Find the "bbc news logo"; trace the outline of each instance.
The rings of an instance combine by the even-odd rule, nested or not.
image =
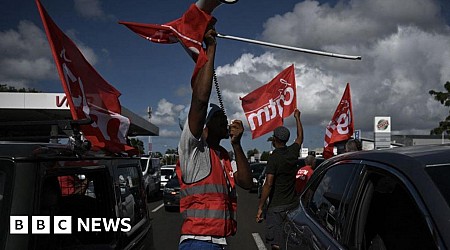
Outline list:
[[[66,216],[10,216],[10,234],[28,234],[30,233],[29,229],[31,228],[31,234],[72,234],[72,216]],[[117,232],[129,232],[131,229],[131,218],[118,218],[114,219],[110,218],[78,218],[76,222],[76,228],[77,232],[99,232],[103,231],[110,232],[110,231]],[[29,217],[31,217],[31,221],[29,221]]]

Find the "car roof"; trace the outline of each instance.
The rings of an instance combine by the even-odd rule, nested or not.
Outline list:
[[[93,151],[75,152],[69,145],[56,143],[27,142],[5,141],[0,141],[0,158],[6,158],[13,159],[17,161],[26,160],[49,159],[62,159],[77,158],[82,157],[83,159],[94,158],[129,158],[120,156],[108,155],[102,151],[95,152]]]
[[[351,152],[339,155],[328,160],[332,162],[348,159],[359,160],[367,160],[390,165],[402,171],[409,172],[413,169],[433,165],[446,164],[450,163],[450,144],[437,144],[435,145],[400,147],[389,149],[363,151]]]

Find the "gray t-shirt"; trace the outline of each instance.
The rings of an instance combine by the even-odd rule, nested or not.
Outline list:
[[[188,125],[188,121],[186,121],[183,129],[178,147],[179,158],[183,181],[186,183],[193,183],[202,180],[210,174],[211,168],[210,149],[206,142],[203,138],[198,139],[194,137],[190,130]],[[233,168],[233,172],[236,172],[237,170],[236,164],[231,164]]]

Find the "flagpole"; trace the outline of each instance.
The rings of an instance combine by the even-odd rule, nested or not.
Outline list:
[[[234,40],[251,43],[261,45],[278,48],[290,50],[300,52],[319,55],[332,57],[344,59],[357,60],[361,60],[361,56],[355,56],[340,54],[328,52],[314,50],[306,49],[295,47],[284,45],[272,43],[256,40],[239,37],[236,36],[226,35],[218,33],[216,37],[227,39]]]

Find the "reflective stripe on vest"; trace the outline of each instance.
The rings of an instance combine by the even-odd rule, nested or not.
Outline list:
[[[236,231],[236,209],[237,205],[236,192],[234,184],[234,180],[231,175],[232,170],[227,151],[223,147],[220,151],[223,158],[223,166],[219,158],[214,151],[210,149],[211,165],[211,174],[205,178],[195,183],[187,184],[181,181],[180,184],[180,212],[182,213],[184,220],[181,231],[182,234],[203,235],[224,237],[234,235]],[[181,173],[179,166],[177,166],[180,173]],[[228,191],[231,187],[231,193]]]
[[[195,186],[191,186],[181,190],[180,194],[183,198],[184,197],[192,195],[207,193],[219,193],[226,194],[227,196],[228,192],[227,187],[222,186],[224,185],[212,184],[205,184],[207,185]]]

